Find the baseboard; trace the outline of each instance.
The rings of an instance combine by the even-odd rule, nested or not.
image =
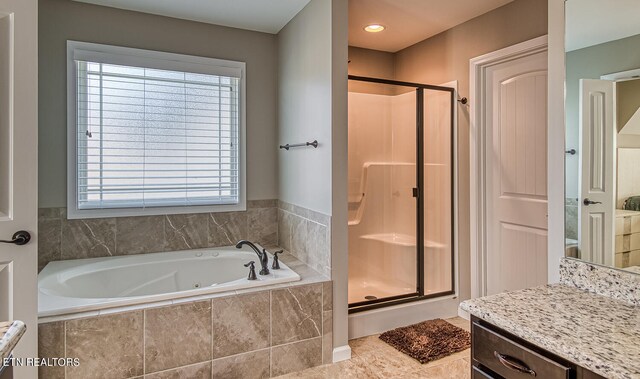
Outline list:
[[[381,333],[395,328],[412,324],[431,319],[440,318],[444,319],[454,317],[458,315],[458,308],[460,300],[454,295],[444,297],[414,302],[356,313],[348,315],[349,329],[349,340]]]
[[[345,346],[340,346],[333,349],[333,362],[336,363],[342,361],[351,359],[351,349],[349,345],[343,345]]]

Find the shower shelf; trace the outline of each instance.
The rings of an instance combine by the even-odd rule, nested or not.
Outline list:
[[[378,241],[389,244],[394,245],[406,247],[416,247],[416,239],[414,236],[398,233],[380,233],[376,234],[369,234],[360,236],[361,239]],[[427,248],[445,248],[447,245],[439,243],[433,241],[425,240],[423,245]]]

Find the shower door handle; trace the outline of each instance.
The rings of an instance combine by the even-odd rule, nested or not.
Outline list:
[[[419,189],[414,187],[413,189],[412,187],[412,196],[416,198],[420,197],[419,196]]]

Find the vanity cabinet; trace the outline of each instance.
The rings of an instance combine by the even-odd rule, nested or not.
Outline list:
[[[575,365],[551,353],[537,347],[526,341],[488,323],[476,317],[472,317],[471,329],[472,337],[472,346],[471,350],[472,362],[471,372],[474,379],[486,378],[525,379],[537,378],[552,379],[598,379],[603,377]]]

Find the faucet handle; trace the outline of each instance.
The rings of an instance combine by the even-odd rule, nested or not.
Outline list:
[[[249,280],[257,280],[257,277],[255,271],[255,262],[253,261],[251,261],[245,264],[244,263],[244,267],[249,267],[248,281]]]
[[[280,269],[278,254],[284,253],[283,252],[283,250],[279,250],[273,253],[273,258],[272,269]]]

